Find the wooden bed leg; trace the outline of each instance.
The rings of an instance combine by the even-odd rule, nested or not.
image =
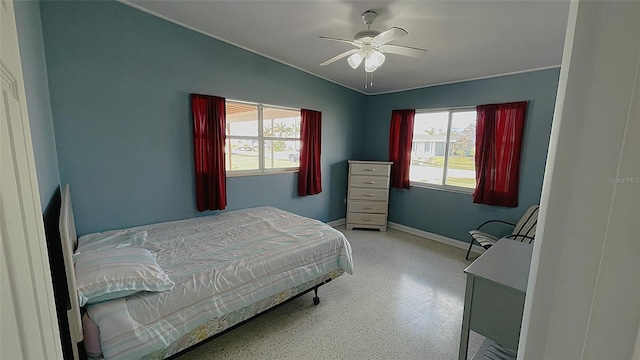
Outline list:
[[[316,287],[314,288],[315,298],[314,296],[313,301],[314,305],[318,305],[320,301],[319,297],[318,296],[318,287]]]

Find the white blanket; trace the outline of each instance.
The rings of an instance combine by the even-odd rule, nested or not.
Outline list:
[[[158,262],[176,285],[173,290],[159,293],[142,293],[128,297],[88,306],[88,314],[100,329],[100,341],[105,359],[124,359],[137,358],[168,346],[174,341],[209,320],[231,312],[340,268],[352,274],[352,261],[350,245],[342,233],[319,221],[303,217],[270,207],[261,207],[222,213],[217,215],[133,228],[147,233],[146,239],[138,245],[158,251]],[[87,241],[99,242],[102,237],[92,234],[79,238],[80,247],[90,245]],[[110,236],[111,231],[99,235]]]

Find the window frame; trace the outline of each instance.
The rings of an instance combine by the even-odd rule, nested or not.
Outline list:
[[[411,175],[409,176],[410,180],[409,184],[414,187],[453,192],[472,195],[475,190],[475,187],[471,188],[446,184],[448,166],[451,131],[453,116],[454,113],[459,112],[466,112],[473,111],[477,113],[476,106],[465,106],[463,107],[437,108],[427,109],[416,109],[416,117],[420,114],[424,114],[442,112],[448,112],[447,128],[443,166],[442,184],[437,184],[414,181],[411,180]],[[474,155],[474,161],[475,159],[475,153]]]
[[[258,169],[238,170],[226,170],[226,177],[256,176],[299,172],[300,166],[276,168],[265,168],[265,154],[264,147],[265,141],[276,141],[280,140],[289,141],[299,141],[301,145],[301,137],[299,133],[297,137],[276,137],[272,136],[264,137],[264,116],[263,112],[264,108],[273,108],[293,111],[297,111],[301,118],[300,109],[293,108],[275,105],[264,104],[238,100],[226,99],[225,106],[227,102],[253,106],[256,106],[258,125],[258,136],[238,135],[225,135],[225,140],[241,140],[258,141]],[[231,157],[231,153],[227,156]]]

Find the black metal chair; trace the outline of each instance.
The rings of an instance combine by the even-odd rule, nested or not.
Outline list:
[[[483,248],[488,249],[499,240],[496,236],[480,231],[482,227],[490,223],[501,223],[510,225],[514,227],[512,232],[510,235],[503,237],[518,241],[525,242],[530,244],[534,241],[538,216],[539,205],[531,205],[525,213],[516,224],[514,224],[501,220],[489,220],[480,225],[477,229],[468,231],[472,238],[468,251],[465,258],[468,260],[474,241],[481,245]]]

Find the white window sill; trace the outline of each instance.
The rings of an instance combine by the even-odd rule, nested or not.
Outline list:
[[[424,188],[434,190],[451,192],[470,195],[473,195],[474,189],[447,185],[441,185],[410,181],[410,187]]]
[[[284,168],[280,169],[271,169],[263,171],[254,171],[250,170],[242,171],[226,171],[226,178],[235,177],[256,176],[282,174],[299,172],[299,168]]]

